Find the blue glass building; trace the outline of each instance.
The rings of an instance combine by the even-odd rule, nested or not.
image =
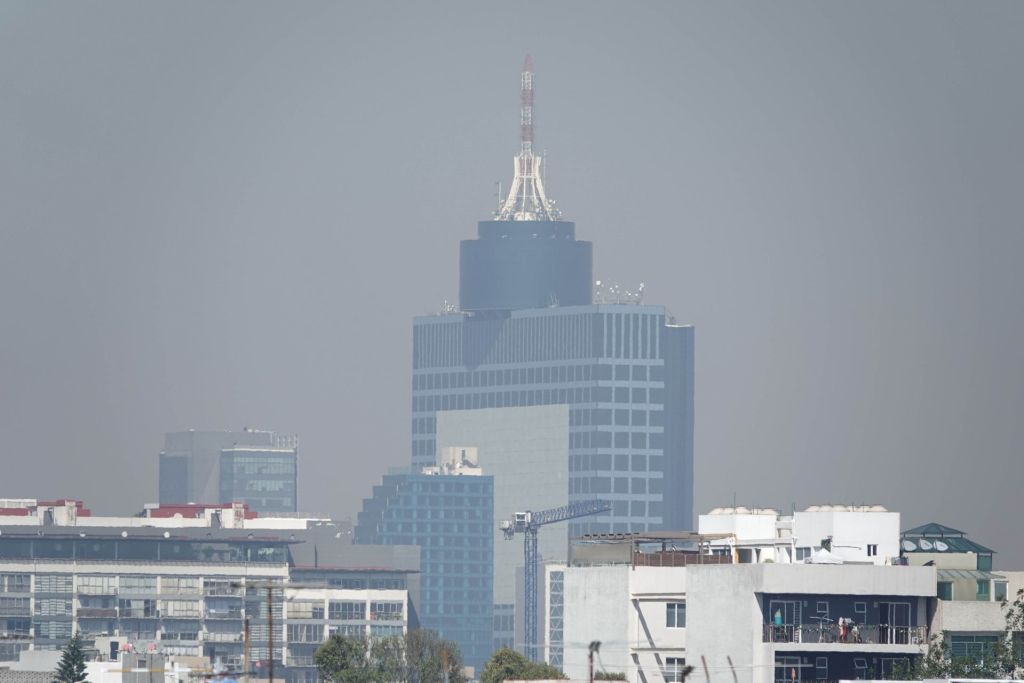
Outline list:
[[[613,501],[613,514],[570,522],[570,534],[692,529],[693,489],[693,397],[694,329],[672,324],[662,306],[623,304],[601,304],[506,311],[501,315],[451,315],[418,317],[414,326],[412,450],[415,465],[434,464],[436,419],[438,411],[561,404],[569,405],[569,501],[601,497]]]
[[[355,543],[382,545],[416,545],[421,547],[419,625],[458,643],[465,662],[479,671],[492,652],[493,552],[493,504],[494,484],[492,476],[436,474],[390,474],[384,476],[382,484],[374,487],[372,498],[364,500],[354,533]]]
[[[593,304],[592,243],[576,239],[574,222],[565,221],[544,188],[543,160],[533,153],[534,77],[532,62],[528,56],[521,72],[521,144],[509,193],[492,220],[479,222],[477,238],[460,242],[459,314],[416,317],[414,324],[412,408],[412,461],[414,466],[433,465],[437,456],[437,414],[441,411],[565,404],[569,409],[568,500],[601,498],[613,501],[613,514],[570,522],[569,534],[693,529],[694,328],[676,325],[662,306],[640,305],[638,296]]]

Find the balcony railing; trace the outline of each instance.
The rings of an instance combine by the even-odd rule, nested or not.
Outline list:
[[[818,644],[836,644],[923,645],[927,643],[928,634],[927,627],[921,626],[863,625],[842,626],[835,624],[820,625],[816,624],[786,625],[763,624],[763,642]]]
[[[77,611],[77,616],[80,618],[96,617],[105,618],[117,618],[117,608],[78,607]]]
[[[242,642],[243,638],[243,635],[239,633],[225,633],[215,632],[211,633],[207,632],[204,639],[208,642],[212,642],[231,643]]]
[[[27,631],[5,631],[0,633],[0,640],[31,640],[33,637],[31,633]]]
[[[285,661],[286,666],[299,667],[310,667],[315,666],[314,656],[299,656],[287,654]]]
[[[141,609],[121,608],[119,614],[122,619],[128,618],[133,619],[155,619],[159,617],[158,611],[151,609]]]
[[[206,609],[206,619],[242,619],[242,609]]]

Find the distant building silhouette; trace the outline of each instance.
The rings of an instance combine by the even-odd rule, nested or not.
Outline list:
[[[283,436],[270,431],[247,429],[240,431],[189,431],[166,433],[164,450],[160,452],[159,481],[159,502],[164,504],[245,502],[252,510],[259,512],[294,512],[298,511],[297,490],[297,437]]]

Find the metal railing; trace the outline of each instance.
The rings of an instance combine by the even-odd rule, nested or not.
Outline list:
[[[79,607],[76,612],[76,616],[82,618],[94,617],[107,618],[117,618],[117,609],[112,607],[108,608],[84,607]]]
[[[209,642],[216,642],[229,643],[242,642],[243,638],[243,634],[235,633],[206,632],[204,639]]]
[[[303,667],[310,667],[315,666],[314,656],[299,656],[287,654],[285,660],[286,666]]]
[[[233,610],[235,609],[207,609],[205,615],[205,619],[242,619],[242,609]]]
[[[763,642],[820,644],[819,643],[838,644],[925,645],[929,634],[926,626],[861,625],[814,624],[763,624]]]

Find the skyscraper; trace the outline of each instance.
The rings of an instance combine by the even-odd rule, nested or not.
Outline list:
[[[614,502],[612,514],[570,522],[570,534],[692,528],[693,455],[694,329],[675,324],[663,306],[641,304],[639,295],[610,293],[594,303],[591,244],[575,238],[575,224],[565,220],[545,189],[540,157],[533,152],[534,73],[528,56],[521,75],[521,146],[514,160],[514,181],[492,220],[479,222],[477,239],[461,241],[459,312],[417,317],[414,322],[412,426],[412,459],[415,466],[433,465],[437,457],[437,414],[442,411],[566,404],[569,410],[568,499],[602,498]]]
[[[297,512],[297,437],[281,435],[267,431],[246,428],[240,431],[195,431],[173,432],[165,434],[165,446],[159,457],[159,502],[166,504],[185,503],[244,502],[257,512]]]
[[[421,627],[437,631],[443,637],[458,642],[464,661],[480,670],[492,652],[493,556],[493,477],[482,475],[477,468],[447,467],[416,474],[410,473],[384,475],[381,485],[374,487],[372,498],[365,499],[354,530],[354,541],[358,544],[420,546],[420,593],[419,622]]]

